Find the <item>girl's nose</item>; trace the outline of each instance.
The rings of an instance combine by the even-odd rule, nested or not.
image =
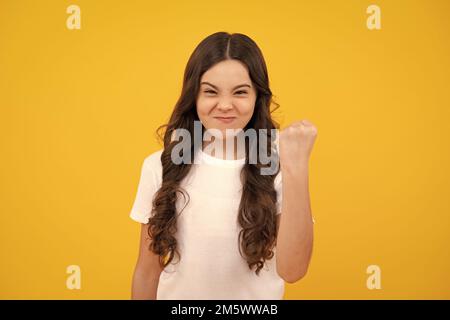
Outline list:
[[[227,101],[223,101],[225,102],[219,102],[218,107],[219,110],[224,111],[224,112],[232,109],[233,108],[231,102]]]

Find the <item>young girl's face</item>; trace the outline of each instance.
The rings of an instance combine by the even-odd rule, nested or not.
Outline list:
[[[253,114],[257,94],[245,65],[236,59],[220,61],[205,72],[200,79],[200,88],[197,99],[196,106],[197,113],[201,122],[206,129],[219,129],[222,133],[223,137],[226,137],[226,129],[243,129],[250,120]]]

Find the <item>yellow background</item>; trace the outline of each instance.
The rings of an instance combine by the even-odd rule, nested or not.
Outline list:
[[[131,278],[137,255],[140,226],[128,216],[135,196],[142,160],[160,147],[154,136],[155,128],[167,120],[180,93],[183,71],[190,54],[198,43],[209,34],[220,31],[245,33],[254,39],[263,51],[269,70],[271,88],[281,108],[275,113],[283,128],[294,120],[309,119],[319,130],[311,161],[310,188],[313,213],[316,218],[314,252],[308,275],[297,284],[287,284],[285,299],[450,299],[450,203],[449,199],[450,73],[450,1],[250,1],[30,1],[0,0],[0,9],[1,262],[0,269],[0,297],[6,299],[126,299],[130,298]],[[66,29],[66,7],[75,3],[81,7],[81,30]],[[81,290],[66,289],[66,266],[75,264],[81,266]],[[366,9],[372,3],[381,7],[381,30],[368,30]],[[366,268],[373,264],[381,267],[381,290],[368,290]]]

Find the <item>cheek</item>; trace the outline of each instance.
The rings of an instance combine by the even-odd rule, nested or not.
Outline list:
[[[197,104],[197,113],[200,115],[198,116],[202,115],[205,116],[209,114],[214,107],[215,103],[213,100],[214,99],[205,99],[199,98],[197,101],[196,106]]]
[[[255,101],[251,99],[244,99],[246,100],[242,100],[235,103],[236,106],[240,115],[245,118],[249,118],[252,116],[255,104]]]

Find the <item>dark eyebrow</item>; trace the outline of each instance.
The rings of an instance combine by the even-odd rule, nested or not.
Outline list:
[[[245,83],[246,84],[241,84],[234,87],[233,90],[237,89],[238,88],[246,86],[247,87],[251,88],[251,86],[250,85]],[[210,86],[216,89],[217,90],[219,89],[214,85],[208,82],[204,82],[206,81],[202,82],[201,81],[200,85],[205,84]]]

